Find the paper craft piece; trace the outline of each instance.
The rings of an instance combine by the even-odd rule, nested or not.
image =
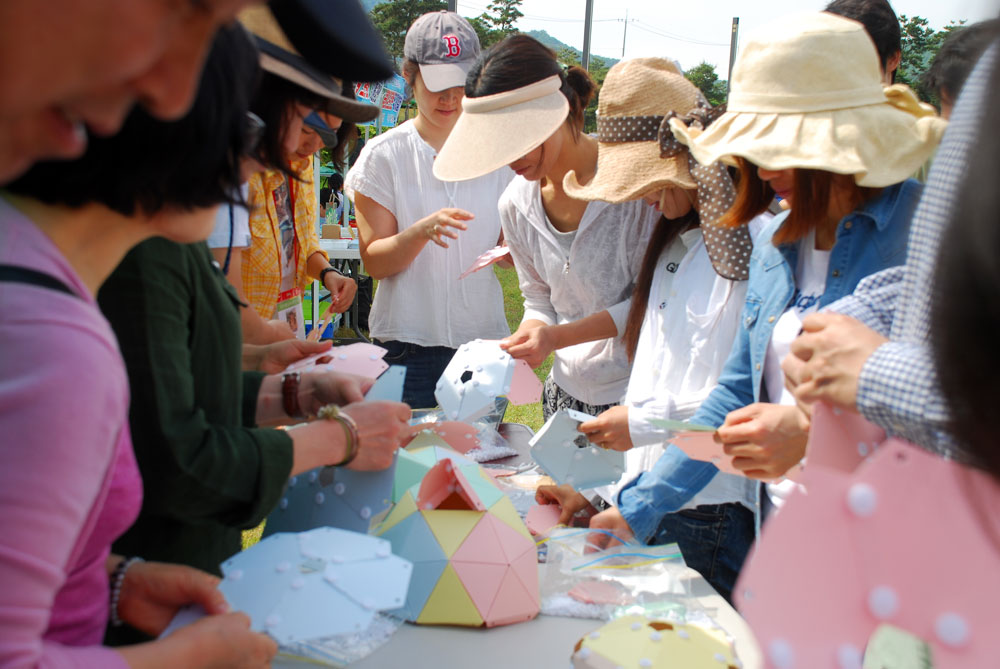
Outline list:
[[[495,398],[505,394],[512,403],[519,404],[535,402],[541,398],[542,385],[527,363],[521,364],[500,348],[497,341],[479,339],[460,346],[435,386],[435,397],[449,420],[470,421],[485,415],[495,407]]]
[[[817,403],[813,409],[811,420],[810,441],[807,447],[807,460],[810,466],[832,468],[846,473],[853,472],[861,462],[875,451],[876,447],[887,438],[884,430],[863,418],[860,414],[831,407],[824,403]]]
[[[179,629],[197,621],[207,616],[207,612],[201,605],[195,604],[191,604],[180,608],[166,628],[161,633],[158,638],[163,639]]]
[[[743,476],[744,472],[734,467],[732,461],[732,457],[725,453],[722,444],[715,442],[713,437],[714,433],[702,432],[682,432],[675,435],[670,442],[685,452],[687,456],[693,459],[708,462],[714,465],[723,473]],[[794,465],[782,478],[796,479],[800,476],[801,465]]]
[[[414,563],[414,574],[405,604],[395,613],[419,624],[447,624],[490,627],[524,621],[536,616],[540,608],[537,557],[535,544],[509,499],[502,494],[482,468],[458,453],[437,446],[400,454],[400,462],[409,462],[397,472],[397,488],[411,481],[423,466],[423,474],[409,486],[376,532],[391,542],[396,552]]]
[[[713,433],[718,429],[711,426],[692,423],[684,421],[659,419],[649,419],[650,423],[665,430],[672,433],[701,432]]]
[[[372,520],[391,507],[395,472],[395,463],[387,469],[379,471],[358,471],[335,467],[321,467],[290,478],[275,510],[268,516],[263,535],[265,537],[281,532],[299,532],[327,526],[368,533]],[[383,373],[365,395],[367,400],[401,401],[406,368],[394,365]]]
[[[411,449],[423,448],[430,446],[444,446],[449,447],[463,454],[480,446],[480,441],[475,428],[467,423],[458,421],[443,421],[445,422],[423,423],[411,426],[411,436],[404,442],[404,447]]]
[[[734,593],[772,667],[860,667],[862,654],[879,625],[889,623],[928,642],[936,669],[996,666],[996,593],[1000,591],[1000,558],[995,537],[1000,536],[1000,486],[985,473],[965,467],[893,438],[885,442],[852,473],[810,463],[804,478],[809,494],[793,493],[777,516],[766,524],[763,536]],[[852,448],[855,442],[823,444],[813,441],[811,454],[829,447]]]
[[[567,484],[578,490],[586,489],[617,482],[625,469],[625,453],[601,448],[591,443],[577,429],[580,424],[595,417],[565,408],[556,412],[530,440],[531,456],[544,472],[559,484]]]
[[[572,598],[585,604],[616,605],[623,605],[631,599],[630,593],[624,592],[624,586],[612,581],[588,580],[576,584],[567,594]]]
[[[286,368],[285,372],[296,371],[308,372],[315,371],[333,371],[361,376],[368,378],[377,378],[390,366],[382,360],[387,352],[384,348],[365,342],[359,342],[347,345],[334,347],[328,351],[310,356],[291,364]]]
[[[557,504],[536,504],[529,509],[526,515],[525,524],[532,535],[539,536],[546,536],[550,530],[559,525],[559,520],[561,512],[561,507]]]
[[[463,279],[475,272],[480,270],[505,258],[510,252],[508,247],[504,246],[498,246],[483,253],[474,261],[472,265],[459,276],[459,280]]]
[[[572,661],[573,669],[613,669],[617,667],[664,669],[735,669],[741,666],[732,649],[721,633],[695,626],[647,619],[640,616],[632,615],[618,618],[580,639],[575,646]]]
[[[250,616],[252,630],[266,633],[282,644],[313,640],[341,634],[363,632],[373,620],[376,611],[396,608],[404,603],[412,572],[412,563],[392,554],[390,544],[383,539],[332,528],[319,528],[298,534],[282,533],[263,539],[259,543],[224,562],[221,567],[224,578],[218,587],[234,610],[241,611]]]

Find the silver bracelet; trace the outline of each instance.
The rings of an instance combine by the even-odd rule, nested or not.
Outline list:
[[[133,565],[144,561],[142,558],[133,556],[124,559],[116,566],[111,575],[110,580],[110,625],[114,627],[119,627],[123,625],[123,620],[119,617],[118,608],[122,586],[128,569]]]

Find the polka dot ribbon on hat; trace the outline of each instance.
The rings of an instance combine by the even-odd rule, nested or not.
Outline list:
[[[690,174],[697,184],[697,191],[702,232],[710,260],[716,272],[722,277],[733,280],[747,280],[749,273],[749,263],[753,245],[747,225],[741,225],[735,228],[719,226],[719,221],[735,202],[736,193],[734,185],[725,166],[719,162],[706,166],[699,163],[691,154],[687,147],[676,139],[669,126],[670,118],[677,118],[686,125],[703,129],[725,112],[725,106],[712,107],[701,97],[697,107],[684,116],[679,116],[673,110],[665,116],[659,127],[658,134],[662,158],[678,157],[682,152],[687,154]]]

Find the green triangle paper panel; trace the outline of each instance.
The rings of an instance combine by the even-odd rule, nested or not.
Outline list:
[[[420,512],[433,533],[446,556],[450,558],[456,551],[477,524],[484,517],[484,512],[468,510],[431,510]]]
[[[434,463],[427,463],[405,450],[399,451],[393,488],[393,502],[399,501],[409,488],[416,484],[419,484],[423,477]]]
[[[449,564],[445,568],[441,576],[416,621],[420,624],[449,624],[471,626],[481,626],[484,621],[453,567]]]
[[[443,438],[431,431],[425,430],[417,433],[406,446],[406,451],[411,451],[423,448],[437,446],[439,447],[450,448]]]
[[[504,497],[503,493],[493,484],[489,481],[484,479],[484,475],[480,467],[476,464],[474,472],[472,467],[464,467],[460,468],[469,483],[476,492],[483,504],[487,509],[491,508],[498,500]]]

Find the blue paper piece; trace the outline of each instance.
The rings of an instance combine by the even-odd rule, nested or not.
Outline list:
[[[372,519],[390,507],[393,501],[393,484],[395,477],[395,460],[393,465],[383,471],[357,471],[333,467],[321,467],[290,478],[277,507],[268,517],[263,536],[267,537],[282,532],[301,532],[320,527],[336,527],[364,533],[369,531]],[[401,366],[391,366],[375,382],[366,395],[366,400],[401,401],[406,369]]]
[[[404,450],[398,452],[396,465],[392,499],[394,503],[399,501],[409,488],[420,482],[432,465],[425,463],[426,455],[420,455]]]
[[[268,517],[263,536],[267,537],[280,532],[298,532],[326,526],[367,533],[371,525],[371,519],[389,508],[392,502],[392,493],[395,476],[395,460],[393,465],[382,471],[355,471],[341,468],[329,467],[318,468],[290,479],[276,509]]]
[[[494,485],[490,482],[483,479],[480,473],[481,469],[477,466],[470,469],[460,468],[486,508],[491,508],[499,499],[503,497],[503,493]]]
[[[624,453],[601,448],[591,443],[577,429],[580,424],[594,417],[572,410],[560,410],[554,414],[530,441],[532,457],[545,472],[559,484],[567,484],[578,490],[586,489],[617,482],[624,471],[625,462]]]
[[[378,378],[365,396],[365,401],[379,401],[377,400],[400,402],[402,401],[406,370],[404,366],[393,365],[383,372]]]
[[[382,561],[376,562],[367,561],[338,564],[328,563],[323,576],[340,590],[368,609],[394,609],[404,605],[413,564],[391,554],[386,560],[398,560],[401,564],[398,570],[388,570],[383,567]]]
[[[447,559],[413,562],[413,571],[404,607],[388,612],[412,621],[416,620],[437,584],[440,577],[448,563]]]
[[[406,554],[408,560],[416,563],[443,559],[447,559],[435,536],[420,513],[415,512],[382,533],[381,537],[390,541],[394,553],[398,555]]]
[[[219,588],[233,608],[249,614],[252,629],[265,632],[283,644],[305,641],[341,634],[362,632],[371,622],[376,611],[395,607],[405,599],[413,569],[410,562],[391,554],[387,540],[333,528],[318,528],[298,534],[282,533],[263,539],[256,545],[232,557],[222,565],[224,578]],[[328,578],[331,567],[339,577]]]

